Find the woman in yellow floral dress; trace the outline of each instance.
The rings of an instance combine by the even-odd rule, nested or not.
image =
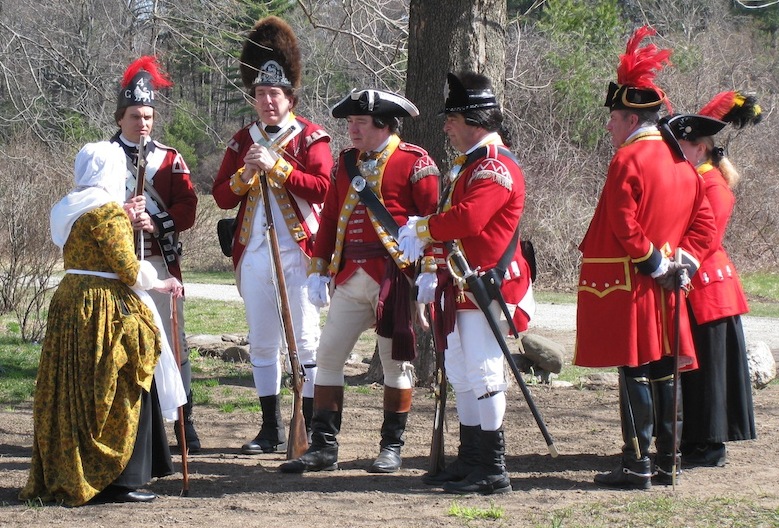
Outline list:
[[[172,474],[169,450],[155,465],[151,452],[153,423],[161,424],[158,405],[152,404],[153,375],[160,352],[160,337],[152,313],[134,290],[153,289],[181,296],[182,286],[176,279],[159,280],[152,268],[138,261],[134,253],[132,228],[128,216],[134,212],[123,208],[126,162],[121,147],[107,142],[88,144],[78,153],[75,166],[75,189],[54,206],[51,213],[52,240],[62,248],[66,273],[51,301],[38,372],[34,404],[34,439],[31,472],[19,498],[59,502],[72,506],[82,505],[102,492],[111,500],[150,501],[156,495],[136,490],[151,480],[152,473]]]

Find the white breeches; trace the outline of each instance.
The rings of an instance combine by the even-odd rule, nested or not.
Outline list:
[[[344,366],[360,336],[366,330],[376,326],[376,312],[379,294],[379,285],[364,270],[360,269],[344,283],[339,285],[333,292],[326,323],[322,333],[318,356],[318,368],[316,384],[326,386],[342,386],[344,382]],[[404,361],[399,361],[391,359],[392,339],[377,336],[379,352],[386,386],[402,389],[412,388],[411,363]]]
[[[278,394],[278,381],[281,377],[280,354],[286,352],[285,341],[280,312],[280,302],[275,283],[271,255],[266,242],[255,250],[245,250],[240,263],[240,284],[239,291],[244,301],[246,317],[249,328],[250,361],[255,369],[255,385],[260,396]],[[320,334],[319,319],[319,310],[308,301],[306,282],[307,256],[297,246],[280,252],[298,355],[301,364],[309,370],[315,367]],[[313,390],[313,378],[309,382]],[[307,372],[307,378],[314,377]]]

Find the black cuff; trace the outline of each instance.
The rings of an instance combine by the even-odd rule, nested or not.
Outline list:
[[[636,264],[638,271],[646,275],[650,275],[657,270],[660,265],[662,261],[662,255],[658,249],[653,248],[650,256],[645,260]]]

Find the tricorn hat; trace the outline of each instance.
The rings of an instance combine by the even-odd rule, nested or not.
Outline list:
[[[147,106],[154,107],[156,103],[156,92],[160,89],[169,87],[173,84],[160,68],[156,56],[142,56],[127,67],[121,80],[117,103],[117,110],[132,106]]]
[[[719,93],[700,110],[698,114],[709,116],[723,121],[730,124],[736,128],[742,128],[747,125],[754,125],[759,123],[762,119],[762,111],[754,95],[745,94],[739,91],[725,91]]]
[[[474,110],[494,108],[499,108],[498,102],[493,92],[489,79],[485,76],[478,74],[474,74],[469,77],[478,87],[470,88],[466,88],[461,79],[456,75],[450,72],[447,76],[446,96],[444,110],[440,113],[462,113]]]
[[[725,127],[727,123],[709,116],[692,114],[678,114],[664,120],[675,138],[680,140],[695,141],[701,137],[714,136]]]
[[[289,24],[277,16],[268,16],[257,21],[245,41],[240,58],[240,68],[243,85],[248,90],[258,85],[297,89],[301,83],[301,53],[298,44],[298,40]]]
[[[609,82],[605,105],[612,110],[624,109],[649,110],[658,108],[661,104],[665,103],[670,113],[671,108],[664,92],[653,83],[657,72],[670,63],[671,50],[658,48],[652,44],[642,47],[638,47],[645,37],[655,35],[655,30],[647,26],[642,26],[632,35],[627,44],[625,54],[620,56],[620,63],[617,70],[617,82]]]
[[[419,111],[413,103],[404,97],[394,93],[373,89],[353,90],[331,108],[331,116],[337,118],[345,118],[349,116],[362,115],[392,117],[415,117],[419,115]]]

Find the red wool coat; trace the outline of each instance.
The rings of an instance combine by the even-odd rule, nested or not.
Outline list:
[[[645,261],[657,250],[673,253],[679,247],[699,263],[710,250],[715,230],[713,215],[704,191],[703,182],[691,164],[675,157],[657,131],[640,134],[618,149],[611,161],[603,190],[586,235],[579,247],[583,258],[578,289],[576,350],[573,364],[590,367],[639,366],[673,353],[673,316],[676,302],[673,296],[648,275],[638,271],[637,264]],[[684,301],[681,305],[681,333],[680,366],[685,369],[698,368]]]
[[[713,250],[705,259],[692,280],[693,288],[687,296],[698,324],[703,324],[727,317],[748,313],[748,305],[735,267],[725,250],[722,243],[735,202],[735,198],[719,170],[708,163],[698,168],[702,173],[706,195],[712,207],[716,225],[716,234],[712,245]]]
[[[303,130],[291,139],[285,148],[284,159],[292,165],[292,170],[284,184],[284,188],[307,202],[312,206],[321,204],[329,187],[330,175],[333,163],[329,145],[330,137],[321,127],[299,116],[294,118],[304,126]],[[232,209],[240,205],[236,221],[239,227],[236,231],[233,246],[233,264],[237,268],[246,245],[240,241],[240,231],[246,211],[249,193],[241,195],[234,193],[230,185],[232,176],[244,166],[244,158],[253,141],[249,130],[253,124],[245,127],[235,134],[228,145],[220,168],[212,187],[212,194],[218,206],[223,209]],[[310,256],[313,246],[314,232],[299,242],[301,249]],[[305,223],[299,210],[295,209],[301,223]]]

